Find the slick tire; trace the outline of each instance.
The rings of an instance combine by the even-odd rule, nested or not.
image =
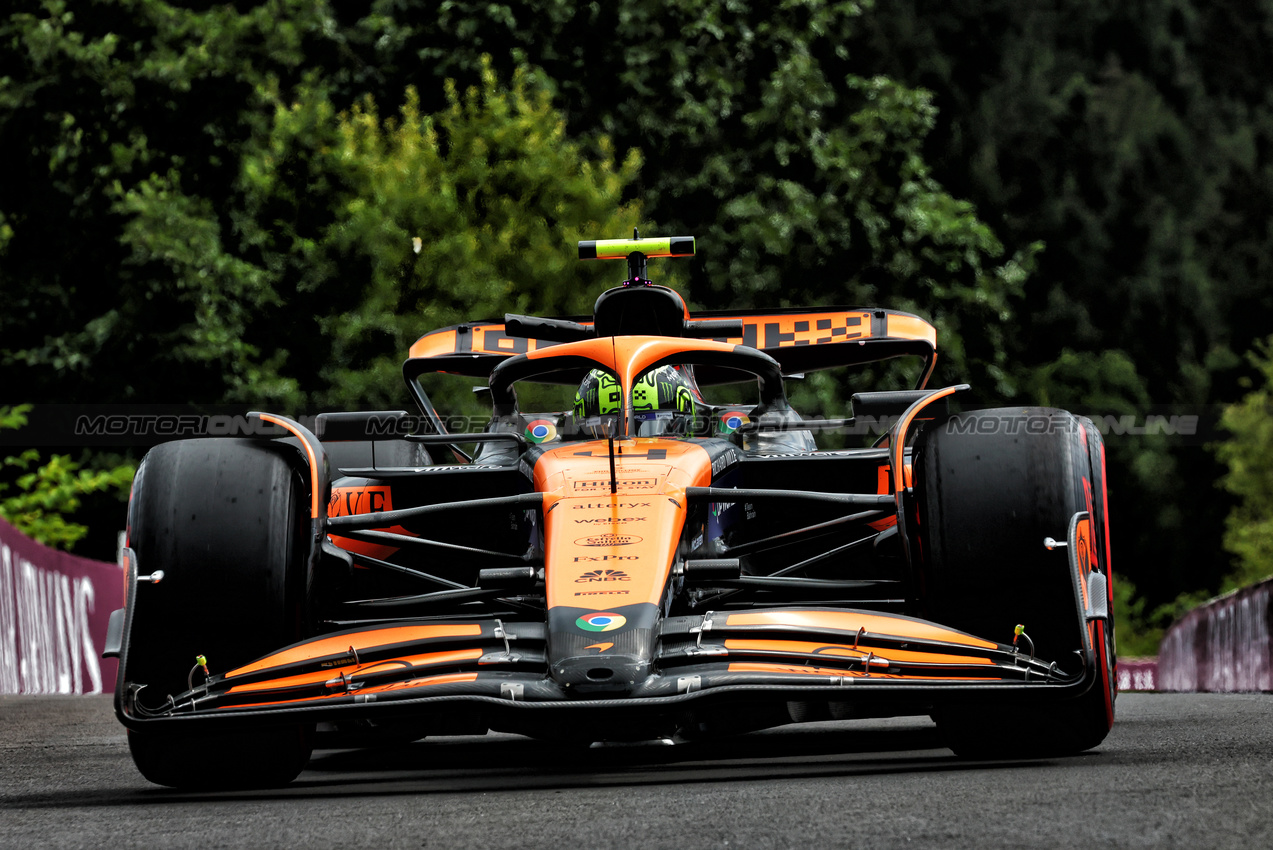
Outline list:
[[[165,443],[149,451],[138,470],[130,503],[128,537],[139,574],[165,573],[160,583],[137,583],[122,677],[127,684],[144,686],[137,696],[138,703],[153,711],[188,689],[196,657],[203,655],[212,673],[223,673],[303,638],[312,630],[307,530],[309,497],[307,481],[288,447],[246,440],[201,439]],[[150,781],[175,787],[253,787],[290,781],[302,768],[310,752],[311,729],[275,727],[209,736],[205,728],[192,733],[172,729],[130,732],[130,750],[139,769]],[[202,672],[193,673],[194,684],[202,682]]]
[[[1083,628],[1088,628],[1099,676],[1082,696],[1058,703],[951,702],[935,704],[933,714],[944,742],[961,757],[1027,757],[1076,753],[1099,745],[1113,724],[1115,694],[1112,605],[1109,620],[1080,623],[1065,549],[1046,550],[1045,537],[1064,541],[1073,514],[1088,510],[1099,533],[1096,567],[1108,578],[1106,499],[1102,443],[1092,423],[1060,410],[1041,408],[1011,408],[956,414],[929,425],[916,443],[915,489],[919,497],[918,543],[922,600],[927,618],[1000,643],[1011,643],[1015,625],[1023,624],[1038,656],[1076,673]]]
[[[131,756],[142,775],[152,783],[183,790],[231,790],[280,787],[293,781],[304,768],[312,753],[314,736],[313,725],[294,725],[216,733],[161,730],[129,731],[127,736]]]

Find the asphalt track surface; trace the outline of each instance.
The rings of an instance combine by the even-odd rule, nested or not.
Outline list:
[[[944,848],[1273,847],[1273,695],[1122,694],[1116,727],[1101,748],[1078,757],[1024,762],[960,761],[937,745],[931,723],[923,718],[805,724],[743,736],[690,751],[668,746],[589,750],[566,755],[548,745],[509,735],[434,740],[378,751],[319,751],[294,785],[276,791],[192,794],[164,790],[144,782],[131,763],[122,729],[112,715],[109,697],[0,697],[0,846],[122,848],[210,847],[597,848],[742,848],[939,847]]]

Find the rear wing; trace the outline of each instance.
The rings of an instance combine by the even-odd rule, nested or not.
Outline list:
[[[778,360],[785,374],[854,365],[908,355],[924,357],[925,365],[918,386],[924,387],[936,364],[936,329],[926,321],[909,313],[883,309],[829,307],[811,310],[795,308],[755,311],[707,311],[685,316],[686,324],[723,322],[741,326],[741,335],[714,337],[719,341],[756,348]],[[455,325],[425,334],[410,347],[410,358],[445,358],[445,370],[476,377],[485,376],[504,358],[556,346],[561,342],[508,333],[505,323],[492,321]],[[578,335],[593,336],[593,322],[589,317],[554,321],[573,327]],[[526,325],[513,325],[517,331],[528,331]]]

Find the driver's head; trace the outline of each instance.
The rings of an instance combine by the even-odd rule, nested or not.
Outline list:
[[[666,433],[690,434],[703,411],[701,395],[688,368],[668,365],[647,371],[635,383],[632,392],[636,436],[655,436]],[[603,420],[619,414],[623,403],[622,390],[614,376],[602,370],[594,369],[587,374],[576,393],[574,411],[577,423],[587,432],[596,437],[602,433],[600,426]]]
[[[595,437],[603,435],[604,430],[602,423],[605,419],[613,420],[620,412],[623,402],[622,390],[616,378],[609,373],[600,369],[593,369],[586,375],[576,393],[574,404],[574,414],[577,424],[586,432]]]
[[[655,436],[666,433],[687,435],[693,433],[702,411],[702,398],[688,367],[667,365],[647,371],[636,382],[632,391],[632,397],[637,436]]]

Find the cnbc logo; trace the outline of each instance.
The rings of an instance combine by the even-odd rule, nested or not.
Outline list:
[[[578,577],[574,582],[581,583],[623,581],[631,581],[630,576],[622,570],[601,569],[587,572]]]

